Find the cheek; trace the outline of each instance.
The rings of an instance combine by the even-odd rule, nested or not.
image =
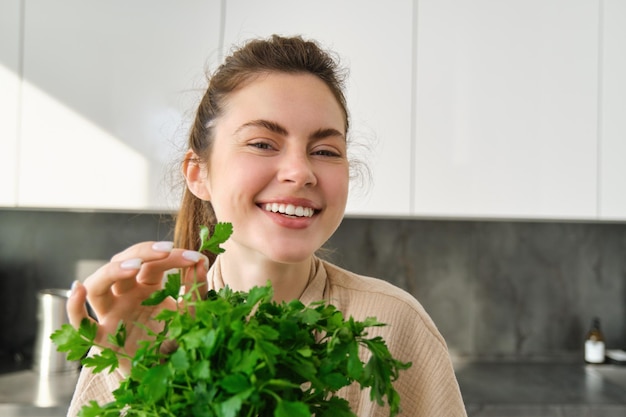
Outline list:
[[[337,204],[342,204],[345,206],[347,200],[349,188],[349,177],[347,169],[345,170],[340,170],[329,172],[324,176],[328,197],[332,199]]]
[[[212,184],[215,190],[215,198],[220,198],[222,204],[240,204],[244,201],[250,201],[267,183],[269,178],[271,178],[271,172],[264,168],[264,164],[255,163],[254,159],[245,159],[244,159],[227,163],[215,164],[212,179]]]

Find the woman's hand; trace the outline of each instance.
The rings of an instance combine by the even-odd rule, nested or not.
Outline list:
[[[154,292],[162,288],[165,272],[174,269],[182,269],[183,284],[188,292],[198,282],[206,284],[206,275],[208,267],[208,259],[198,252],[173,248],[172,242],[145,242],[134,245],[114,256],[109,263],[103,266],[85,280],[84,284],[75,283],[70,297],[67,303],[67,310],[70,322],[76,329],[84,318],[95,321],[89,316],[86,305],[87,300],[97,319],[98,330],[95,342],[101,345],[108,345],[107,336],[116,332],[118,324],[122,321],[126,324],[127,337],[124,352],[133,357],[138,342],[148,337],[144,328],[134,324],[139,323],[156,332],[162,330],[161,324],[151,319],[163,309],[177,309],[176,300],[169,298],[156,306],[144,306],[140,304]],[[120,361],[120,368],[126,373],[130,367],[126,361]]]

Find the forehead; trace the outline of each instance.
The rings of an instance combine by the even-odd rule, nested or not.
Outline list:
[[[259,74],[252,78],[239,88],[229,95],[225,102],[224,113],[218,122],[234,122],[243,123],[251,119],[259,119],[276,121],[284,124],[315,125],[315,128],[326,127],[332,127],[345,134],[346,118],[344,111],[329,87],[320,79],[314,75],[306,73],[299,73],[293,74],[277,72]]]

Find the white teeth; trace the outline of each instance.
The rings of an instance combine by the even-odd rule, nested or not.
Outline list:
[[[280,213],[292,216],[301,217],[313,217],[314,211],[312,208],[300,206],[295,206],[291,204],[266,203],[264,207],[265,210],[277,213]]]

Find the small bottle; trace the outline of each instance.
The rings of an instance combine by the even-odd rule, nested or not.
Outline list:
[[[592,320],[591,327],[586,337],[584,348],[584,352],[585,362],[592,364],[599,364],[605,362],[605,339],[600,327],[600,321],[597,317]]]

